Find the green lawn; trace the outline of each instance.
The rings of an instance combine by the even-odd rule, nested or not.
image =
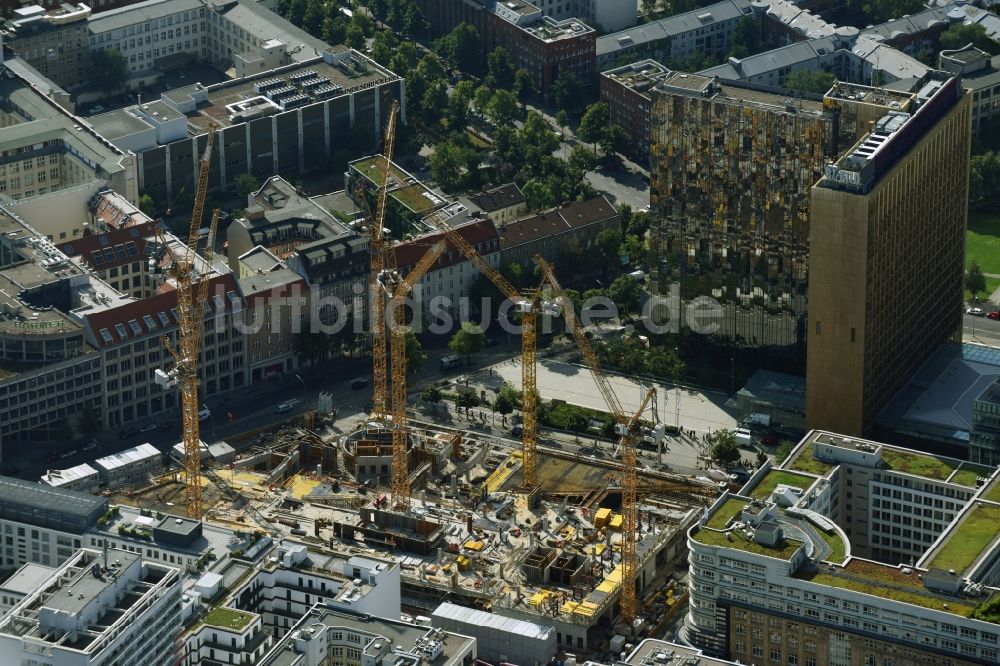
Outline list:
[[[883,446],[882,453],[882,460],[890,469],[900,472],[907,473],[943,481],[958,467],[959,462],[927,455],[891,449]]]
[[[994,482],[983,494],[983,498],[995,502],[1000,503],[1000,480]]]
[[[965,571],[996,537],[1000,526],[1000,507],[988,504],[977,503],[934,557],[929,566],[946,570],[952,569],[960,573]]]
[[[803,545],[800,541],[785,539],[781,545],[773,548],[762,545],[748,539],[739,531],[724,532],[707,529],[699,529],[693,536],[694,540],[707,545],[742,550],[752,553],[787,560]],[[732,534],[732,539],[727,538],[727,534]]]
[[[829,463],[823,462],[814,458],[813,453],[814,444],[811,442],[803,447],[801,451],[790,466],[792,469],[822,475],[834,466]]]
[[[211,609],[203,618],[203,622],[208,625],[213,626],[240,631],[250,624],[254,617],[252,614],[239,610],[219,606]]]
[[[750,493],[751,497],[762,499],[770,496],[771,492],[779,485],[783,484],[800,488],[804,491],[812,485],[815,480],[811,477],[783,470],[772,470],[765,475],[754,489]]]
[[[992,473],[992,469],[975,465],[970,463],[965,463],[949,480],[950,482],[969,487],[975,487],[977,478],[982,477],[987,477]]]
[[[1000,274],[1000,214],[969,210],[968,219],[968,228],[966,240],[966,267],[970,266],[973,260],[977,262],[984,273]]]
[[[715,529],[724,529],[731,518],[741,513],[742,509],[747,505],[747,501],[741,499],[729,498],[709,519],[706,524],[707,527]]]

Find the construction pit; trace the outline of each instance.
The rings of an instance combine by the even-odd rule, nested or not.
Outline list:
[[[386,438],[365,424],[347,435],[324,437],[303,429],[288,429],[241,452],[231,468],[207,471],[206,497],[217,497],[205,520],[226,525],[256,525],[277,537],[305,542],[314,551],[345,555],[366,555],[397,560],[401,565],[404,611],[426,615],[444,600],[555,626],[562,644],[581,652],[600,649],[615,632],[655,636],[684,604],[685,586],[681,583],[687,552],[685,534],[718,489],[693,479],[643,469],[639,475],[637,594],[640,600],[639,618],[632,629],[616,626],[621,585],[620,471],[618,463],[540,447],[537,456],[540,499],[533,508],[521,493],[521,451],[519,442],[427,423],[410,422],[411,498],[408,512],[391,510],[388,492],[391,451]]]

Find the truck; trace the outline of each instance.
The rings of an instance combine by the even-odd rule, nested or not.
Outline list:
[[[458,355],[450,355],[440,358],[440,368],[442,372],[460,367],[462,364],[462,357]]]
[[[751,428],[769,428],[771,424],[771,419],[770,415],[756,412],[752,413],[745,419],[744,424],[745,425]]]

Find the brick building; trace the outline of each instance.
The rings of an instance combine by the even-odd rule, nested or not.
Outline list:
[[[629,136],[628,152],[630,157],[648,165],[651,134],[650,120],[653,102],[652,95],[652,88],[671,72],[665,66],[653,60],[642,61],[610,70],[601,73],[599,80],[601,100],[609,105],[611,122],[623,128]]]

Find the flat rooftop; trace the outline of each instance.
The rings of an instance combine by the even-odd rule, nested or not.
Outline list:
[[[636,92],[645,92],[654,86],[671,72],[666,66],[654,60],[647,59],[639,62],[602,72],[602,76],[614,81]]]
[[[946,532],[946,537],[925,554],[923,560],[928,568],[935,568],[955,572],[960,575],[968,570],[981,556],[990,551],[1000,534],[1000,505],[984,502],[975,502],[972,506],[961,514]]]
[[[103,514],[107,511],[108,503],[107,499],[80,492],[56,488],[15,478],[0,476],[0,518],[12,521],[33,524],[41,527],[78,534],[82,534]]]
[[[232,121],[226,106],[261,96],[254,86],[265,81],[279,80],[290,86],[290,77],[301,72],[314,71],[318,77],[328,79],[330,85],[343,87],[340,91],[328,98],[335,98],[368,87],[372,84],[397,80],[397,76],[363,55],[351,51],[342,53],[340,65],[331,65],[320,58],[293,66],[262,73],[255,76],[207,86],[207,102],[198,104],[196,112],[188,115],[188,122],[203,131],[207,131],[211,122],[215,122],[222,129],[244,121]],[[183,101],[191,95],[191,86],[163,93],[164,97]],[[313,97],[308,103],[312,103],[326,98]]]
[[[824,112],[822,101],[806,97],[793,91],[723,80],[713,77],[675,71],[664,76],[656,85],[655,89],[663,93],[696,97],[707,97],[715,101],[766,109],[770,111],[781,110],[789,113],[806,114],[821,116]]]
[[[17,571],[0,584],[0,589],[22,595],[26,595],[41,586],[55,572],[56,568],[29,562],[20,567]]]

